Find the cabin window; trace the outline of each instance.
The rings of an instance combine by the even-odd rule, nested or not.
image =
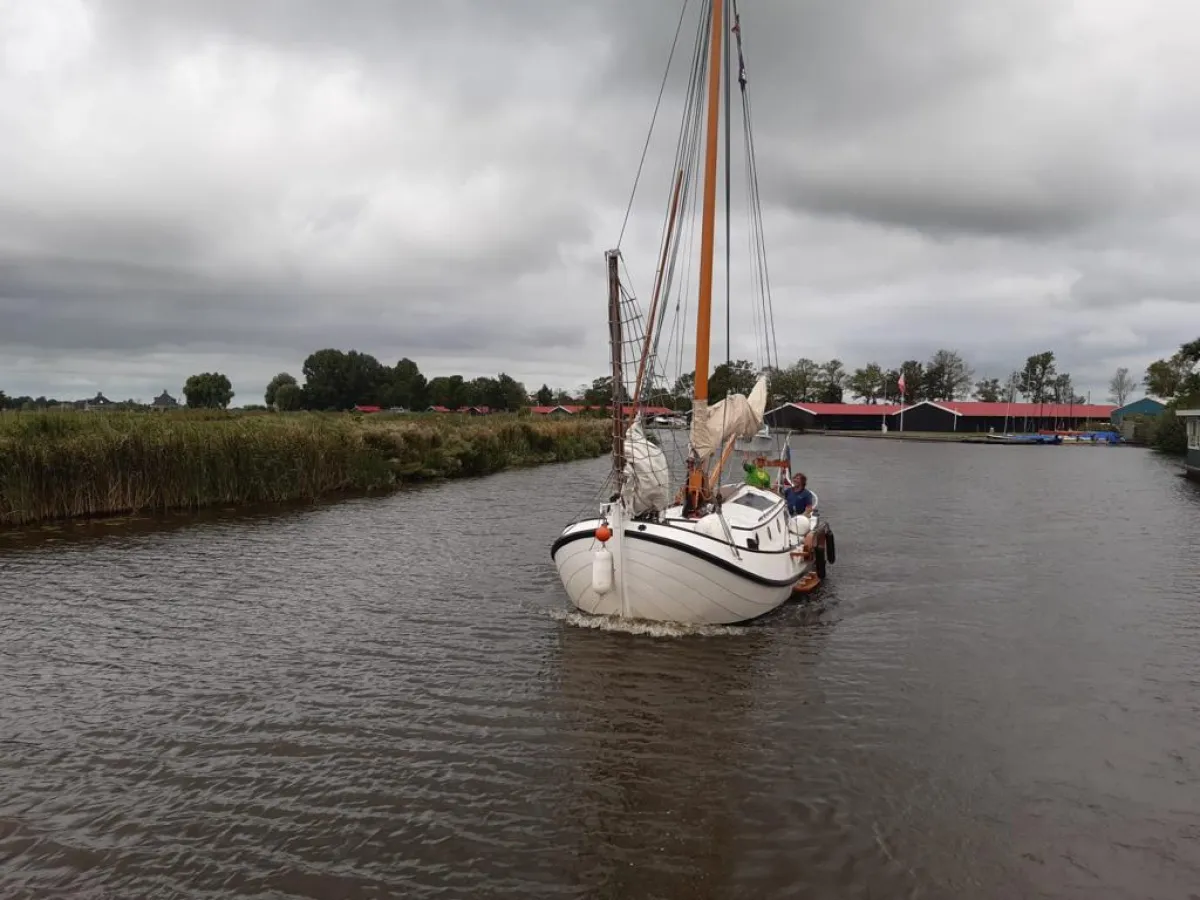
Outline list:
[[[740,505],[744,505],[754,509],[764,511],[773,507],[778,501],[757,494],[747,493],[736,498],[732,502]]]
[[[1200,450],[1200,417],[1192,416],[1187,419],[1188,448],[1194,450]]]

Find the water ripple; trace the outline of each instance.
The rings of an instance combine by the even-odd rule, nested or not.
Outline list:
[[[42,530],[0,542],[0,897],[10,898],[757,897],[1189,897],[1200,882],[1200,565],[1200,495],[1151,455],[1124,449],[1023,450],[811,438],[795,447],[839,535],[839,563],[813,599],[743,628],[690,628],[595,619],[567,610],[547,550],[565,515],[590,499],[601,460],[309,507]]]

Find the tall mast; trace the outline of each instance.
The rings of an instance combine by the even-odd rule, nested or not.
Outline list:
[[[701,261],[697,318],[696,361],[693,396],[695,401],[707,401],[708,395],[711,314],[713,279],[713,262],[720,99],[724,0],[711,0],[711,38],[708,80],[707,128],[701,239]]]
[[[622,490],[625,469],[623,410],[624,390],[623,367],[623,345],[620,302],[620,285],[618,265],[619,250],[610,250],[606,252],[609,290],[609,317],[612,369],[613,465],[617,491]]]

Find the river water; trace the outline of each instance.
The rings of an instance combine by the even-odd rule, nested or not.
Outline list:
[[[982,447],[804,436],[793,447],[838,535],[839,560],[816,598],[747,627],[695,633],[599,628],[568,612],[547,549],[563,523],[593,495],[606,460],[559,465],[300,509],[46,530],[0,536],[0,898],[436,897],[755,898],[1195,898],[1200,895],[1200,494],[1174,463],[1131,448]]]

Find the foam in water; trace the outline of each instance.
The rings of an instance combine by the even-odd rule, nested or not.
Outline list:
[[[736,636],[748,634],[753,630],[744,626],[692,625],[677,623],[657,622],[587,614],[574,610],[552,608],[548,610],[551,617],[565,624],[580,628],[665,638]]]

